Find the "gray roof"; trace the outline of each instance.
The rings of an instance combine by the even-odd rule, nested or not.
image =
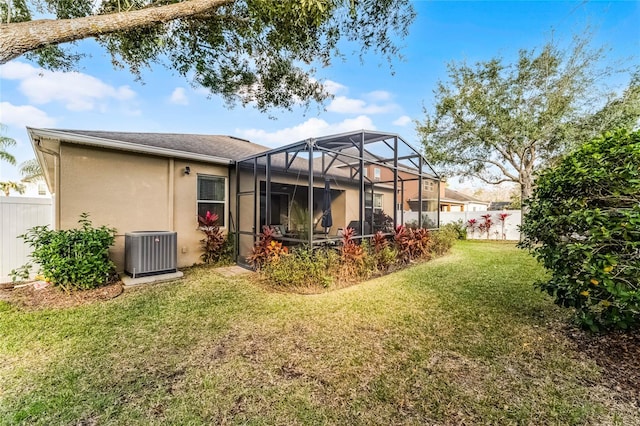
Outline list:
[[[472,196],[467,195],[449,188],[445,188],[443,200],[451,201],[470,202],[488,204],[490,203],[478,199]]]
[[[170,133],[148,133],[81,130],[53,129],[43,129],[74,136],[93,138],[95,143],[101,140],[107,140],[173,151],[204,155],[232,160],[236,160],[269,150],[269,148],[246,140],[231,136],[217,135],[186,134]]]

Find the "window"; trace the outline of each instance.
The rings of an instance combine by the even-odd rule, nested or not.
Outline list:
[[[376,180],[380,180],[381,176],[381,169],[376,167],[374,169],[374,179]]]
[[[46,195],[46,185],[42,183],[41,183],[39,184],[38,185],[38,195],[42,196]]]
[[[432,180],[427,179],[423,180],[423,190],[428,192],[432,192],[435,191],[435,182]]]
[[[396,210],[398,211],[402,211],[403,209],[403,204],[402,202],[398,202],[398,204],[396,206]]]
[[[374,211],[382,211],[383,207],[383,194],[374,193],[373,204]]]
[[[205,216],[207,211],[217,214],[219,218],[218,223],[222,227],[226,227],[226,178],[213,176],[198,175],[197,188],[197,208],[199,216]]]
[[[365,167],[363,169],[363,177],[366,177],[364,178],[368,177],[368,169],[369,168]]]

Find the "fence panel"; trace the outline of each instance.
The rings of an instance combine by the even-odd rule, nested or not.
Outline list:
[[[52,225],[53,219],[52,198],[4,197],[0,197],[0,283],[12,281],[9,275],[11,270],[21,266],[28,262],[31,249],[18,237],[30,228],[41,225]]]
[[[478,225],[484,222],[483,215],[490,214],[492,223],[489,233],[489,239],[520,240],[520,234],[519,227],[521,223],[521,210],[509,210],[505,211],[483,211],[461,212],[440,212],[440,224],[442,225],[460,220],[466,225],[470,219],[476,219]],[[480,233],[476,228],[475,232],[468,231],[468,239],[487,239],[487,232]],[[508,214],[504,222],[504,235],[501,221],[498,219],[501,213]]]
[[[487,214],[491,215],[492,225],[489,232],[489,239],[495,240],[497,239],[512,240],[516,241],[520,239],[519,227],[521,223],[521,210],[509,210],[505,211],[476,211],[454,212],[440,212],[440,225],[443,225],[460,220],[466,225],[470,219],[476,219],[478,225],[484,222],[482,216]],[[405,223],[416,221],[418,217],[418,213],[413,211],[404,211],[404,218]],[[468,239],[487,239],[487,232],[480,233],[477,229],[474,232],[468,231]],[[504,236],[502,224],[498,218],[501,213],[508,214],[504,222]]]

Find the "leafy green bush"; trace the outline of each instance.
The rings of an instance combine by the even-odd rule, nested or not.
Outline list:
[[[36,226],[20,236],[33,250],[31,258],[41,266],[42,275],[54,285],[59,286],[66,290],[75,289],[89,289],[107,283],[116,268],[109,258],[108,250],[115,240],[115,229],[102,226],[98,228],[93,227],[87,213],[82,213],[78,222],[81,228],[66,230],[52,230],[45,226]]]
[[[333,276],[339,264],[339,254],[334,250],[329,249],[325,250],[319,249],[315,250],[311,250],[305,247],[291,249],[288,255],[281,256],[275,261],[271,261],[264,263],[261,271],[266,279],[272,284],[283,287],[329,287],[333,281]]]
[[[461,219],[457,220],[459,221],[452,222],[445,225],[455,230],[455,231],[457,235],[457,239],[462,240],[466,240],[467,238],[467,224]]]
[[[536,188],[531,199],[525,202],[530,210],[521,229],[525,237],[520,246],[529,250],[552,274],[550,281],[536,283],[540,288],[554,297],[558,305],[575,308],[582,324],[594,330],[613,327],[626,328],[640,324],[640,132],[617,131],[603,136],[585,144],[576,152],[568,156],[556,167],[542,172],[536,181]]]
[[[375,273],[386,273],[396,261],[397,257],[397,253],[391,245],[388,239],[382,232],[378,231],[373,237],[367,247],[367,259],[370,259],[371,265],[367,265],[367,268]]]
[[[432,231],[430,235],[431,239],[431,249],[434,254],[438,255],[442,255],[448,252],[459,237],[459,232],[457,224],[453,223],[449,223],[441,227],[437,230]]]

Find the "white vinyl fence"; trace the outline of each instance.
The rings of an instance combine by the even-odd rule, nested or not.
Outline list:
[[[0,197],[0,283],[11,282],[10,271],[23,265],[28,262],[31,250],[18,235],[24,234],[27,230],[35,226],[46,225],[52,225],[53,219],[52,198],[4,197]]]
[[[519,227],[521,223],[521,210],[507,210],[505,211],[479,211],[457,212],[440,212],[440,225],[443,225],[461,220],[466,225],[470,219],[476,219],[476,230],[472,233],[468,227],[468,239],[487,239],[487,232],[480,233],[477,227],[479,224],[484,222],[483,215],[491,214],[492,225],[489,232],[489,240],[519,240],[520,236]],[[418,212],[404,211],[404,217],[405,223],[413,220],[417,220]],[[504,222],[504,236],[503,233],[502,223],[499,219],[499,215],[503,213],[508,214]]]

